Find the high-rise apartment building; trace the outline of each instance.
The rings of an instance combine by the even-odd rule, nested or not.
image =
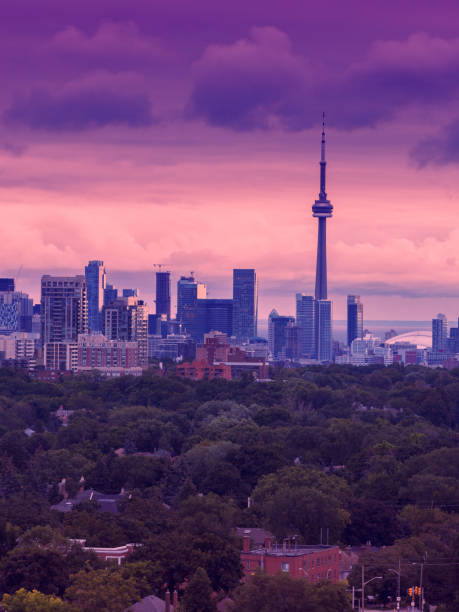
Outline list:
[[[102,308],[104,304],[104,292],[106,288],[106,272],[104,266],[104,262],[99,260],[91,260],[85,268],[85,273],[87,293],[88,311],[88,328],[91,333],[97,332],[101,332],[102,328]]]
[[[436,318],[432,319],[432,352],[434,353],[445,352],[447,349],[448,339],[448,322],[446,316],[443,314],[439,313]]]
[[[138,361],[138,343],[135,341],[113,340],[108,340],[101,334],[95,335],[80,335],[78,339],[77,348],[77,371],[82,372],[97,369],[105,375],[112,376],[124,374],[141,374],[142,370],[139,366]]]
[[[0,358],[18,361],[26,361],[31,364],[34,357],[36,346],[38,339],[37,334],[25,332],[14,332],[9,335],[0,335]]]
[[[258,296],[257,277],[254,269],[233,269],[233,335],[239,340],[248,340],[257,336]]]
[[[350,347],[354,339],[363,337],[363,305],[360,300],[360,296],[354,295],[347,295],[347,345]]]
[[[202,342],[205,334],[213,331],[217,331],[225,334],[230,338],[233,334],[232,326],[233,322],[233,301],[230,299],[198,299],[196,306],[196,314],[195,323],[191,331],[192,336],[196,342]]]
[[[87,333],[88,329],[87,297],[85,277],[81,275],[70,277],[63,277],[44,275],[41,280],[41,305],[42,339],[43,344],[68,341],[76,341],[78,334]]]
[[[205,284],[197,282],[193,276],[186,277],[182,275],[177,284],[177,313],[176,317],[177,323],[181,324],[183,329],[189,332],[193,329],[196,316],[196,310],[197,300],[202,300],[207,298],[207,289]]]
[[[299,329],[300,339],[300,356],[304,358],[313,359],[315,352],[315,301],[314,297],[301,293],[296,293],[296,323]]]
[[[171,315],[171,304],[170,281],[170,271],[157,271],[156,274],[156,315],[166,315],[168,321]]]
[[[76,371],[77,363],[77,345],[76,341],[70,340],[59,342],[49,342],[44,345],[43,356],[43,364],[47,370]]]
[[[108,340],[113,340],[136,341],[138,344],[138,360],[139,366],[144,366],[148,364],[148,316],[146,303],[141,299],[134,297],[121,297],[104,306],[102,319],[103,325],[102,329],[104,337]]]
[[[8,335],[12,333],[21,331],[28,332],[32,332],[33,301],[28,294],[17,291],[4,290],[6,291],[0,291],[0,335]],[[14,282],[10,287],[14,287]]]

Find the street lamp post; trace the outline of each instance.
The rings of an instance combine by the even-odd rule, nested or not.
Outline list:
[[[382,579],[382,576],[377,576],[370,579],[366,581],[364,580],[365,576],[364,571],[364,566],[362,563],[362,609],[361,607],[362,612],[365,612],[365,586],[371,582],[376,579]]]
[[[401,593],[400,592],[401,571],[401,561],[399,558],[398,566],[398,570],[392,569],[394,568],[389,568],[389,571],[391,571],[397,574],[397,597],[396,610],[400,610]]]

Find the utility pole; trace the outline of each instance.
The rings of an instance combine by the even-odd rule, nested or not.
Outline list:
[[[365,612],[365,599],[364,590],[365,586],[364,577],[364,564],[362,564],[362,569],[361,567],[362,575],[361,579],[362,581],[362,612]]]
[[[421,612],[425,611],[424,610],[424,606],[423,587],[423,571],[424,563],[426,559],[427,553],[425,553],[424,558],[425,559],[421,562],[420,579],[420,608]]]

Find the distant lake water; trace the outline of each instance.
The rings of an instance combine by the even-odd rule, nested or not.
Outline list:
[[[384,334],[392,329],[396,331],[397,335],[414,331],[424,330],[431,331],[432,327],[432,321],[409,321],[387,320],[364,320],[364,329],[368,329],[373,335],[380,337],[384,340]],[[333,335],[334,339],[344,342],[346,341],[347,327],[347,321],[343,320],[337,320],[333,322]]]
[[[368,329],[373,335],[383,338],[386,331],[393,329],[399,334],[407,333],[411,331],[424,330],[431,331],[432,325],[431,320],[425,321],[410,321],[388,320],[364,320],[364,329]],[[333,335],[334,339],[342,342],[346,342],[347,325],[347,321],[343,320],[333,320]],[[258,332],[260,336],[267,338],[268,332],[268,320],[258,320]]]

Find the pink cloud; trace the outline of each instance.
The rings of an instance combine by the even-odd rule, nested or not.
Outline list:
[[[128,67],[138,66],[147,63],[152,64],[170,57],[170,52],[159,38],[145,35],[141,33],[137,24],[133,21],[123,22],[114,22],[108,21],[101,24],[93,34],[87,34],[82,30],[74,26],[70,26],[56,33],[50,41],[43,46],[45,51],[54,55],[60,56],[67,61],[80,61],[85,67],[103,67],[109,69],[119,70]]]

